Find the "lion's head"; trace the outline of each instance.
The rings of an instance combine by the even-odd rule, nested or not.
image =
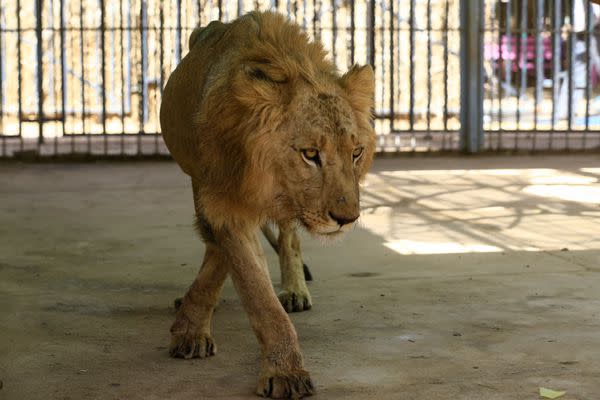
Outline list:
[[[316,87],[305,82],[298,82],[295,87],[287,89],[293,92],[288,114],[277,130],[285,139],[285,145],[274,161],[275,167],[284,172],[279,182],[298,221],[311,232],[326,235],[336,234],[347,231],[359,217],[359,183],[366,173],[372,161],[374,149],[374,135],[369,120],[372,79],[371,67],[356,67],[344,76],[323,87]]]
[[[213,162],[212,167],[219,170],[214,181],[221,181],[222,193],[239,193],[231,202],[244,209],[259,208],[264,217],[280,221],[298,221],[311,232],[323,235],[334,235],[348,230],[359,216],[359,183],[369,169],[375,149],[375,135],[371,124],[374,86],[373,71],[370,66],[355,66],[340,76],[328,60],[320,43],[310,41],[297,25],[287,22],[282,16],[272,13],[251,13],[228,26],[214,48],[221,46],[222,61],[214,61],[216,72],[210,77],[204,103],[196,118],[197,125],[202,132],[212,132],[200,142],[201,148],[222,152],[218,165]],[[225,201],[222,196],[215,198],[215,203]]]

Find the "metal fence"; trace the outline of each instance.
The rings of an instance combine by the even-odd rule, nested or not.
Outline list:
[[[545,0],[491,1],[487,0],[483,12],[484,79],[483,120],[485,135],[484,149],[580,150],[600,148],[600,93],[599,89],[600,67],[598,18],[600,14],[600,7],[585,0]]]
[[[311,36],[322,41],[340,71],[356,62],[373,64],[376,74],[376,98],[375,119],[379,151],[466,151],[599,149],[600,143],[600,99],[597,95],[600,78],[595,7],[582,0],[285,0],[0,0],[0,158],[22,155],[153,155],[168,154],[159,133],[158,113],[162,90],[169,74],[186,52],[189,33],[196,27],[217,19],[227,21],[254,9],[276,9],[301,25]]]

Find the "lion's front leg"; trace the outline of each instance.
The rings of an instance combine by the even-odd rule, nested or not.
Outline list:
[[[262,349],[262,370],[256,393],[264,397],[277,398],[299,398],[313,394],[314,389],[309,374],[304,370],[303,359],[300,349],[296,332],[288,315],[282,307],[278,299],[260,258],[260,245],[255,232],[240,234],[229,234],[222,238],[221,244],[222,248],[228,255],[231,275],[235,286],[250,320],[251,325],[257,337]]]
[[[214,355],[216,351],[216,346],[211,334],[211,323],[213,311],[216,304],[222,287],[228,273],[227,266],[218,248],[213,243],[208,243],[202,267],[195,280],[186,293],[177,309],[176,318],[170,329],[171,333],[170,356],[180,358],[192,358],[197,357],[202,358]]]
[[[298,235],[295,228],[290,225],[280,225],[278,244],[281,275],[281,284],[282,290],[278,296],[281,303],[287,312],[296,312],[308,310],[312,307],[312,300],[306,283],[305,276],[300,248],[300,243]]]

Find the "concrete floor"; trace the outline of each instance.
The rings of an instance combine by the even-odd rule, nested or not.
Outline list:
[[[362,223],[342,242],[327,246],[307,238],[304,242],[305,257],[317,280],[310,284],[315,308],[292,316],[318,393],[313,399],[486,399],[537,399],[539,386],[568,391],[564,399],[600,400],[600,156],[531,158],[406,158],[378,160],[365,188]],[[170,359],[167,354],[173,299],[182,294],[196,273],[204,250],[192,230],[192,201],[188,181],[173,163],[131,163],[0,165],[0,399],[251,399],[259,368],[258,345],[230,281],[215,316],[214,333],[220,350],[215,357],[203,360]],[[279,280],[275,256],[267,251],[276,287]]]

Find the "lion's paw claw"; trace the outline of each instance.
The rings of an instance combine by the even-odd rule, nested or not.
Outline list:
[[[278,295],[279,300],[286,312],[290,313],[293,312],[299,312],[309,310],[312,306],[312,302],[309,293],[296,292],[285,290]]]
[[[287,375],[274,375],[261,378],[257,390],[257,394],[266,398],[281,399],[299,399],[313,394],[315,390],[309,374],[305,371],[302,371],[298,373]]]
[[[216,354],[216,345],[213,339],[209,336],[204,335],[190,336],[177,336],[173,335],[171,341],[169,352],[170,356],[176,358],[183,358],[187,359],[194,358],[205,358]]]

